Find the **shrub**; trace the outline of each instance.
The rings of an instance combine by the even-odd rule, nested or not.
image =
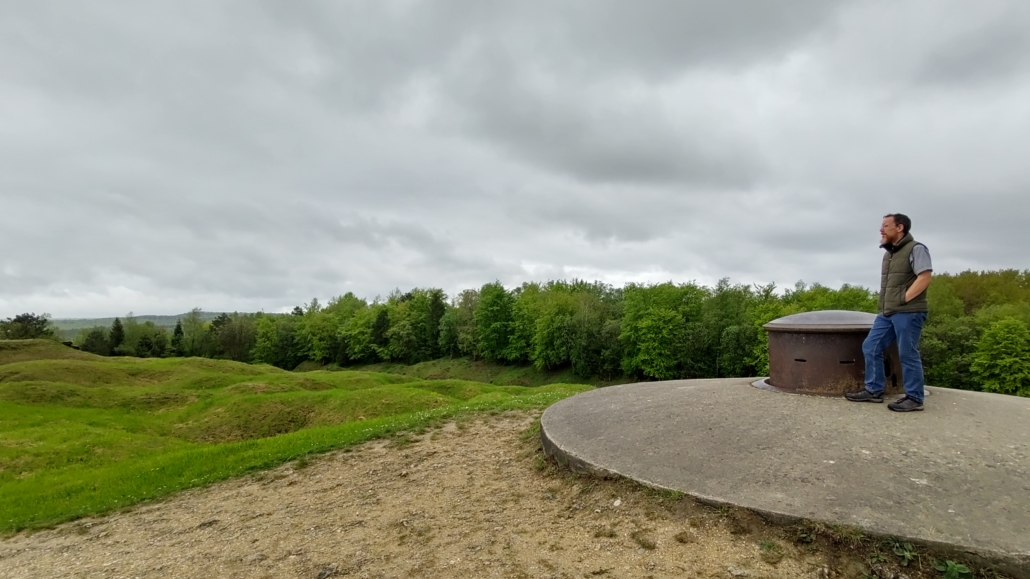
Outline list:
[[[993,323],[983,334],[977,344],[971,369],[986,391],[1030,397],[1030,329],[1023,321],[1008,317]]]

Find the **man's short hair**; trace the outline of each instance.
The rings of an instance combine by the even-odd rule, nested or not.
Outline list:
[[[911,233],[911,219],[906,215],[900,213],[886,214],[883,218],[891,217],[896,225],[902,226],[904,229],[904,233],[907,234]]]

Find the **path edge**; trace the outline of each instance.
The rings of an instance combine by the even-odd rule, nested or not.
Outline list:
[[[673,488],[621,472],[616,469],[592,463],[576,454],[548,435],[546,422],[552,406],[545,410],[540,419],[540,438],[544,454],[555,461],[559,466],[577,473],[604,479],[625,479],[656,490],[679,492],[703,504],[715,507],[728,506],[747,510],[774,524],[785,526],[807,522],[813,522],[828,525],[843,525],[860,529],[867,536],[878,539],[892,538],[918,545],[948,557],[952,556],[982,567],[990,568],[1016,579],[1030,579],[1030,553],[1010,553],[934,540],[916,536],[901,536],[873,528],[859,526],[843,521],[799,516],[784,512],[741,505],[728,500],[683,489]]]

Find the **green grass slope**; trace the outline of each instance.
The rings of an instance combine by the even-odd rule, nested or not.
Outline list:
[[[411,365],[384,363],[360,366],[353,369],[403,375],[429,380],[454,379],[466,380],[496,385],[537,386],[555,383],[578,384],[586,384],[596,386],[604,386],[627,383],[635,380],[623,377],[610,381],[595,378],[586,379],[576,376],[569,367],[555,370],[540,370],[530,365],[520,366],[501,365],[481,360],[472,360],[468,358],[443,358]],[[305,361],[296,371],[304,371],[323,369],[336,369],[335,366],[325,367]]]
[[[0,340],[0,365],[19,361],[51,359],[71,359],[103,361],[105,358],[70,348],[58,342],[50,340]]]
[[[0,342],[0,532],[40,527],[157,498],[175,491],[273,466],[312,453],[322,452],[420,426],[468,411],[544,407],[590,386],[555,384],[537,388],[493,385],[465,380],[425,380],[412,376],[364,371],[317,371],[294,373],[267,366],[195,358],[149,359],[96,357],[45,340]]]

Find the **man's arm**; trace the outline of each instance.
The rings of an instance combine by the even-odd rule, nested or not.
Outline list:
[[[931,280],[932,272],[928,270],[918,274],[916,279],[906,292],[905,301],[908,302],[914,299],[927,289]]]

